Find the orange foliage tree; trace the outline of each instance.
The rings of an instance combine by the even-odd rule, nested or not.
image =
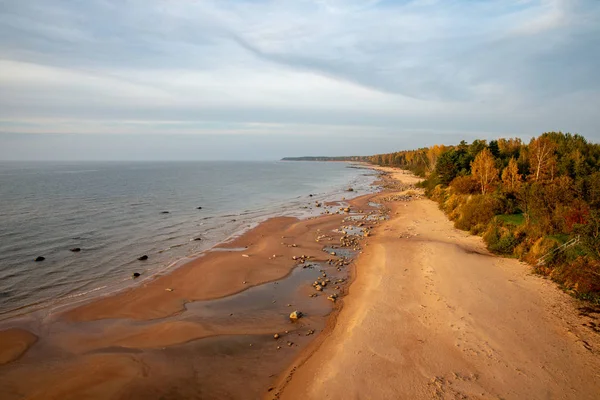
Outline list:
[[[481,189],[481,193],[484,194],[490,189],[491,184],[497,180],[499,171],[495,166],[495,160],[490,150],[486,148],[477,155],[471,163],[471,174],[478,182]]]
[[[521,184],[521,176],[519,173],[517,163],[513,156],[510,160],[507,167],[503,170],[502,175],[502,180],[504,188],[508,192],[514,193],[519,191]]]

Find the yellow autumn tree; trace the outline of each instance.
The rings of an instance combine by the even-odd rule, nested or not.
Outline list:
[[[530,178],[536,182],[548,179],[553,179],[556,166],[556,160],[554,155],[556,148],[556,144],[552,142],[549,138],[542,136],[541,137],[532,139],[529,145],[530,152],[529,156],[530,160]]]
[[[442,145],[434,145],[427,150],[428,167],[428,171],[430,172],[434,170],[438,159],[441,155],[443,153],[446,151],[446,146]]]
[[[471,163],[471,174],[477,181],[481,189],[481,194],[486,194],[490,188],[491,184],[497,180],[499,171],[495,166],[495,160],[490,150],[486,148],[477,155],[475,159]]]
[[[507,192],[518,192],[521,185],[521,175],[519,174],[517,162],[514,158],[511,158],[507,167],[503,170],[502,175],[502,180],[504,187]]]

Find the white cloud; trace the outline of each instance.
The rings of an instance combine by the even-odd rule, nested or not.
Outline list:
[[[0,132],[140,133],[153,132],[246,134],[319,132],[328,136],[365,130],[392,135],[409,131],[538,133],[542,129],[575,130],[594,138],[600,117],[587,106],[574,107],[572,101],[590,104],[598,99],[600,56],[594,50],[600,42],[600,7],[592,0],[512,0],[487,2],[424,0],[393,3],[385,1],[292,1],[270,2],[210,1],[135,1],[123,3],[109,0],[68,3],[52,0],[7,3],[0,14]]]

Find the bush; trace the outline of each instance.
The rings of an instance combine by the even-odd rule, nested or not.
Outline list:
[[[460,207],[465,201],[464,196],[457,195],[452,193],[444,202],[439,205],[442,209],[448,216],[450,220],[455,221],[459,216],[459,211]]]
[[[483,238],[489,249],[494,252],[509,255],[513,255],[516,248],[526,236],[518,231],[514,232],[511,228],[503,226],[502,221],[496,219],[489,224],[487,229],[484,234]]]
[[[563,263],[552,269],[550,275],[553,280],[571,289],[573,289],[579,293],[595,294],[597,298],[600,293],[600,261],[590,259],[586,257],[579,257],[568,263]]]
[[[469,230],[479,224],[488,224],[501,208],[501,205],[499,201],[490,195],[478,195],[474,196],[471,196],[470,200],[461,206],[458,211],[461,216],[456,220],[455,225],[458,229]]]
[[[459,176],[454,179],[450,184],[450,186],[456,193],[461,194],[476,194],[480,192],[480,188],[477,182],[470,174],[466,176]]]
[[[519,240],[510,232],[508,232],[500,238],[498,242],[493,246],[489,247],[492,251],[503,254],[513,254],[515,247],[519,244]]]

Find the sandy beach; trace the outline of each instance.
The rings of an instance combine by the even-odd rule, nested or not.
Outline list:
[[[383,202],[390,210],[391,219],[377,228],[366,250],[357,263],[357,277],[332,330],[321,338],[321,343],[291,367],[279,383],[278,398],[287,399],[307,398],[312,399],[456,399],[597,399],[600,395],[600,342],[596,327],[598,312],[562,292],[553,282],[530,274],[530,267],[518,261],[494,256],[486,250],[481,239],[455,229],[431,200],[421,199],[408,202]],[[412,177],[392,171],[397,180],[412,181]]]
[[[0,333],[0,391],[3,399],[146,399],[211,398],[324,399],[369,398],[378,399],[529,398],[596,399],[600,393],[599,337],[595,330],[598,313],[560,291],[552,282],[530,274],[530,267],[515,260],[496,257],[486,250],[480,238],[455,229],[433,202],[400,184],[414,184],[418,179],[404,172],[385,169],[389,189],[341,203],[322,204],[333,213],[348,206],[352,211],[302,220],[286,217],[273,218],[172,272],[125,291],[38,319],[21,319]],[[360,225],[370,233],[347,247],[340,247],[349,224]],[[294,324],[287,316],[296,309],[306,315]],[[326,280],[330,283],[317,292],[312,282]],[[333,302],[326,298],[333,293],[340,296]]]
[[[361,223],[363,232],[378,224],[381,211],[369,202],[375,195],[367,194],[348,201],[320,204],[323,215],[306,219],[279,217],[269,219],[232,240],[221,244],[192,261],[166,274],[144,281],[141,285],[73,307],[3,322],[0,339],[0,390],[3,399],[216,398],[258,398],[268,391],[275,379],[325,328],[329,316],[340,303],[333,301],[343,296],[349,283],[352,260],[358,253],[362,236],[343,246],[344,226]],[[289,314],[297,309],[305,315],[296,322],[290,321]],[[319,292],[311,284],[318,281],[324,285]],[[308,195],[307,204],[317,205]],[[354,224],[349,218],[362,219]]]

